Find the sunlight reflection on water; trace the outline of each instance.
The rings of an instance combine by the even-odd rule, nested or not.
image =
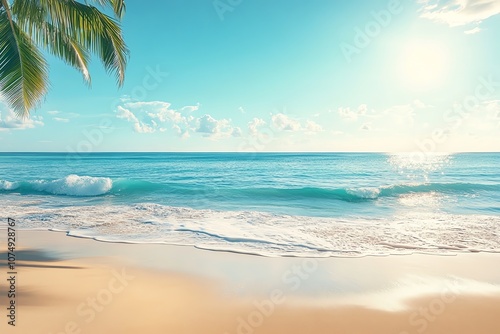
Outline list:
[[[436,153],[424,155],[416,159],[414,153],[398,153],[398,154],[389,154],[387,161],[398,173],[404,175],[411,180],[422,179],[422,178],[427,181],[430,173],[437,172],[442,170],[451,163],[453,156],[447,153]]]

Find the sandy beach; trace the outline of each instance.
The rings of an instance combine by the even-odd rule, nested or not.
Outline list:
[[[498,315],[500,311],[500,286],[499,255],[482,253],[447,256],[414,255],[381,257],[309,259],[299,258],[272,258],[201,250],[186,246],[105,243],[88,239],[72,238],[60,232],[20,230],[18,234],[16,293],[16,327],[9,326],[6,307],[7,296],[5,277],[1,286],[0,301],[4,315],[0,327],[2,333],[194,333],[376,333],[412,334],[417,333],[457,333],[492,334],[498,331]],[[7,277],[5,243],[2,239],[2,276]]]

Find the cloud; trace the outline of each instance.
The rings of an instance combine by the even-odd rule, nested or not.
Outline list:
[[[324,131],[322,126],[313,121],[308,120],[307,122],[306,120],[306,124],[305,126],[306,132],[312,133],[316,133]]]
[[[246,113],[245,109],[243,107],[239,107],[238,109],[241,113],[245,114],[243,113]]]
[[[233,129],[230,124],[230,121],[226,119],[217,120],[210,115],[207,114],[202,117],[198,119],[198,127],[195,131],[205,135],[206,136],[214,138],[225,137],[230,135],[233,133]]]
[[[143,133],[168,132],[171,128],[175,134],[184,139],[189,138],[192,132],[200,133],[205,137],[213,139],[225,138],[231,136],[241,136],[241,128],[233,128],[229,119],[216,119],[207,113],[201,117],[196,117],[190,114],[193,112],[199,110],[201,104],[184,106],[177,110],[173,109],[170,103],[162,101],[134,101],[124,98],[121,105],[118,106],[115,111],[117,118],[123,119],[133,124],[133,130],[138,133]]]
[[[56,110],[50,110],[52,111],[47,111],[47,114],[54,116],[57,115],[57,117],[53,117],[52,119],[57,122],[67,123],[73,118],[80,117],[80,115],[76,113],[70,112],[64,112]]]
[[[478,28],[480,27],[475,27],[475,28],[468,30],[464,31],[465,34],[475,34],[481,31],[483,29]]]
[[[128,120],[128,121],[136,123],[139,122],[139,121],[135,115],[129,110],[121,106],[119,106],[118,105],[116,114],[117,118],[124,119]]]
[[[134,131],[138,133],[153,133],[157,131],[165,132],[167,128],[165,125],[168,123],[175,125],[179,128],[185,128],[182,130],[176,131],[181,137],[188,127],[188,119],[179,112],[175,110],[170,109],[171,103],[160,101],[140,101],[132,102],[124,98],[124,103],[116,107],[116,117],[127,121],[133,124]],[[194,110],[195,106],[188,106],[181,108],[186,111]]]
[[[155,128],[147,124],[140,122],[138,122],[134,124],[134,130],[139,133],[153,133],[157,130]]]
[[[190,137],[190,134],[188,129],[182,128],[179,125],[175,124],[173,126],[172,124],[172,129],[174,129],[179,136],[183,139],[186,139]],[[168,130],[164,128],[160,128],[159,131],[161,132],[165,132]]]
[[[419,2],[423,5],[421,17],[432,20],[437,22],[444,23],[452,27],[462,26],[470,24],[478,24],[482,21],[487,19],[500,13],[500,1],[496,0],[450,0],[446,1],[432,0],[420,0]]]
[[[415,111],[412,105],[406,104],[408,105],[397,105],[385,110],[383,114],[388,116],[397,123],[400,124],[407,124],[411,125],[414,123],[415,119]]]
[[[480,114],[478,115],[482,115],[487,122],[493,123],[498,126],[500,123],[495,124],[495,120],[496,122],[500,122],[500,100],[489,100],[491,101],[486,101],[484,102],[480,105],[475,108],[474,112]]]
[[[145,108],[153,108],[168,109],[171,105],[170,103],[162,101],[137,101],[133,102],[127,101],[129,102],[125,102],[125,105],[130,108],[136,109]]]
[[[30,118],[26,118],[24,119],[20,118],[14,113],[12,109],[6,108],[0,112],[0,131],[19,130],[23,130],[38,127],[44,126],[43,120],[43,116],[30,116]]]
[[[116,114],[117,118],[124,119],[132,123],[134,123],[133,126],[134,131],[140,133],[151,133],[155,132],[155,128],[153,126],[157,124],[155,123],[151,123],[151,125],[149,125],[139,120],[132,111],[121,106],[119,106],[118,105]]]
[[[258,128],[264,126],[266,123],[263,119],[255,118],[250,122],[248,124],[248,128],[249,132],[251,135],[255,135],[259,132]]]
[[[237,127],[234,127],[231,135],[234,137],[238,137],[236,138],[242,137],[242,132],[241,128]]]
[[[423,108],[430,107],[421,101],[422,100],[417,99],[413,101],[413,105],[417,108],[421,109]]]
[[[212,134],[217,132],[219,127],[219,122],[209,115],[204,115],[199,121],[199,126],[197,130],[197,132]]]
[[[371,131],[372,129],[372,125],[369,123],[364,123],[360,128],[360,130],[367,131]]]
[[[358,119],[358,118],[367,114],[368,110],[368,108],[366,104],[362,104],[356,109],[358,110],[353,110],[349,107],[345,108],[342,107],[338,108],[338,113],[342,119],[354,121]]]
[[[477,105],[458,118],[456,113],[454,120],[444,125],[446,126],[440,128],[446,135],[447,140],[443,144],[443,149],[447,150],[472,151],[480,149],[484,151],[489,150],[495,151],[498,150],[498,135],[500,128],[500,100],[493,100],[483,102]]]
[[[301,130],[301,126],[300,122],[282,113],[280,113],[273,115],[271,119],[273,126],[280,130],[291,131],[297,131]]]
[[[200,104],[198,103],[197,105],[193,106],[184,106],[180,111],[184,113],[184,112],[187,113],[191,113],[195,111],[199,110]]]
[[[344,126],[352,131],[369,131],[386,132],[388,131],[402,133],[413,133],[420,124],[416,122],[417,110],[421,118],[426,116],[432,107],[419,100],[414,100],[413,102],[403,105],[396,105],[379,111],[369,108],[366,104],[362,104],[355,109],[340,107],[337,112],[344,121]]]

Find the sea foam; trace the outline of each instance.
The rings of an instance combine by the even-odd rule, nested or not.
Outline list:
[[[3,180],[0,180],[0,190],[14,190],[18,188],[18,184],[15,182],[11,182]]]
[[[51,181],[42,180],[38,180],[31,182],[32,185],[35,190],[49,193],[59,195],[82,196],[95,196],[105,194],[111,190],[113,183],[110,178],[102,177],[96,177],[72,175],[69,175],[63,178]]]
[[[194,246],[203,249],[270,256],[328,257],[333,256],[350,257],[354,256],[422,253],[431,254],[453,254],[467,252],[500,252],[500,217],[483,215],[463,215],[439,213],[402,212],[392,217],[368,220],[361,218],[340,219],[336,218],[286,215],[255,211],[225,211],[168,206],[150,203],[140,203],[132,205],[81,205],[58,207],[51,207],[35,203],[20,203],[16,200],[7,200],[1,204],[5,216],[14,216],[23,223],[23,228],[38,229],[51,229],[67,231],[70,236],[83,237],[112,242],[159,243]]]

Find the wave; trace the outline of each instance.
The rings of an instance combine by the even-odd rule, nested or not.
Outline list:
[[[0,180],[0,190],[7,191],[15,191],[23,194],[40,193],[47,193],[55,195],[82,196],[95,196],[102,195],[112,190],[113,182],[110,178],[102,177],[96,177],[72,175],[69,175],[63,178],[54,180],[40,180],[16,182],[12,182]]]
[[[18,188],[20,186],[17,183],[13,182],[6,181],[2,180],[0,180],[0,190],[14,190]]]
[[[380,195],[380,189],[367,187],[361,188],[344,188],[332,189],[324,188],[306,187],[304,188],[251,188],[226,191],[231,195],[239,195],[256,198],[270,198],[293,199],[305,198],[320,199],[318,198],[333,199],[347,201],[351,201],[375,199]],[[221,191],[223,195],[224,190]]]
[[[227,198],[243,197],[258,200],[274,199],[283,200],[306,199],[318,199],[337,200],[351,202],[375,200],[382,197],[396,197],[416,193],[471,193],[481,191],[500,191],[500,185],[471,183],[438,183],[404,184],[370,187],[319,188],[315,187],[291,188],[212,188],[201,185],[156,183],[141,180],[119,179],[113,180],[107,177],[100,177],[69,175],[63,178],[52,180],[14,181],[0,180],[0,192],[15,192],[23,194],[44,194],[74,196],[99,196],[107,194],[120,195],[135,195],[148,194],[152,192],[160,192],[167,194],[190,196],[216,196]]]
[[[434,192],[441,193],[469,193],[479,191],[500,191],[500,186],[495,185],[464,183],[426,183],[424,184],[410,184],[392,185],[376,187],[351,187],[331,189],[310,187],[302,188],[249,188],[236,191],[247,196],[258,197],[275,198],[279,197],[284,198],[317,198],[334,199],[346,201],[360,201],[373,200],[382,197],[397,197],[403,195],[417,193],[430,193]]]

